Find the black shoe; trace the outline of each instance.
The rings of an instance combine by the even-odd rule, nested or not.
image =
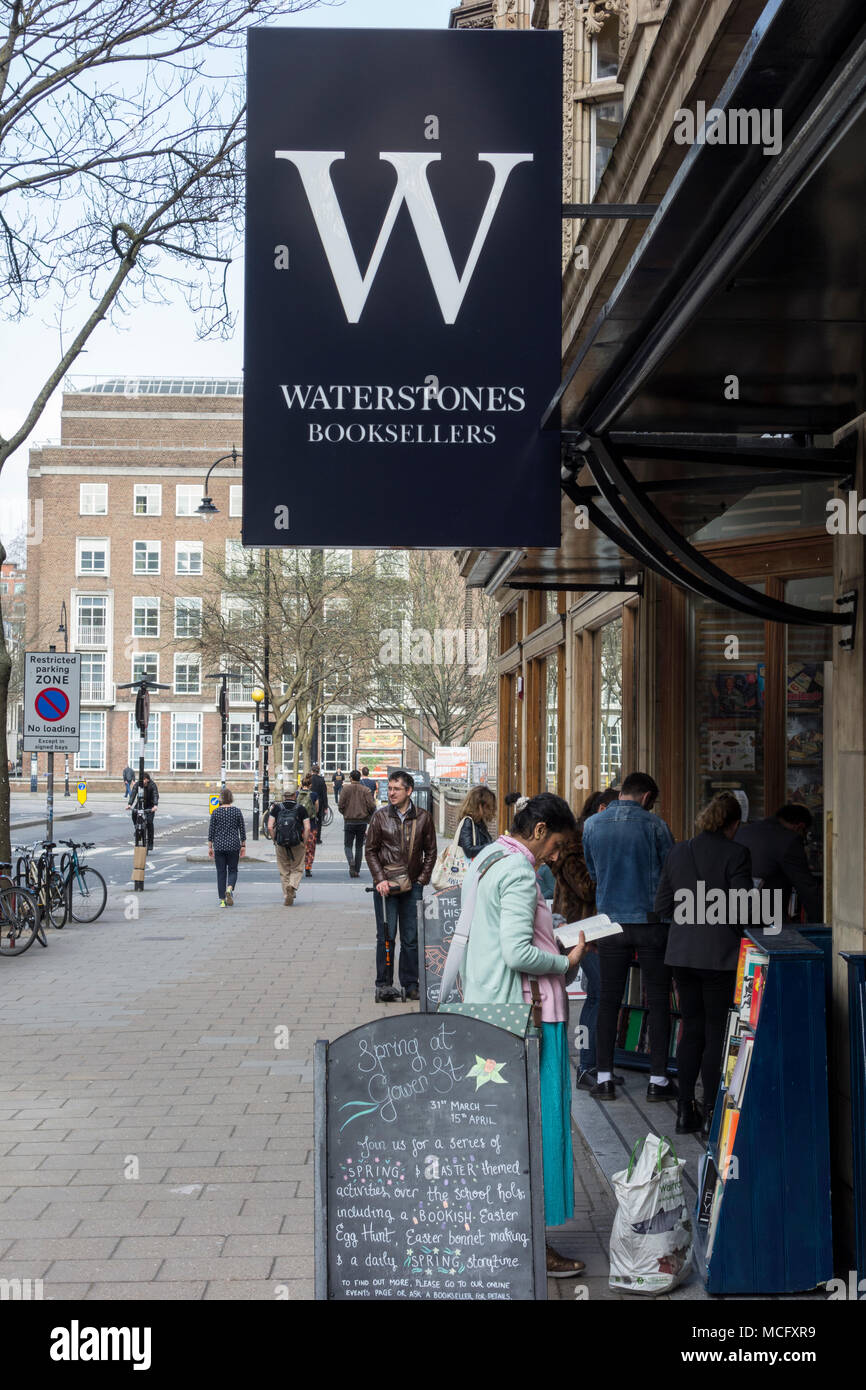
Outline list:
[[[701,1109],[694,1100],[690,1101],[679,1100],[677,1104],[677,1114],[675,1130],[677,1134],[697,1133],[701,1128],[703,1121]]]
[[[675,1083],[669,1081],[666,1085],[650,1082],[647,1088],[646,1099],[648,1102],[679,1101],[679,1094],[678,1089]]]
[[[305,869],[305,876],[309,878],[310,877],[312,876],[311,870],[307,869]]]
[[[597,1083],[595,1069],[586,1069],[579,1074],[576,1084],[577,1088],[584,1090],[591,1091]]]
[[[420,997],[418,987],[408,987],[405,992],[405,999],[408,1001],[418,1001]]]
[[[591,1088],[590,1093],[592,1098],[603,1101],[613,1101],[617,1099],[614,1081],[608,1080],[603,1082],[598,1082]]]
[[[700,1133],[700,1137],[704,1142],[709,1140],[712,1124],[713,1114],[712,1110],[704,1111]]]
[[[401,992],[393,986],[377,986],[375,990],[375,1002],[386,1002],[384,1003],[399,1002],[401,999]]]

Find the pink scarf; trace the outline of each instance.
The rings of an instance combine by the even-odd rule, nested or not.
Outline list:
[[[564,974],[537,976],[542,1005],[542,1021],[548,1023],[565,1023],[568,1017],[568,1003]],[[536,881],[537,901],[533,927],[533,944],[536,948],[554,955],[562,954],[554,936],[552,914]],[[535,868],[535,856],[522,843],[507,835],[500,835],[497,841],[508,853],[522,853]],[[532,1003],[532,994],[528,976],[523,976],[523,989],[525,1002]]]

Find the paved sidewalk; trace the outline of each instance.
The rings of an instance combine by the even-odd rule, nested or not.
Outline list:
[[[417,1007],[373,1004],[374,938],[372,903],[363,882],[342,879],[341,837],[330,832],[293,909],[282,908],[278,881],[256,884],[242,872],[235,908],[217,908],[215,883],[195,880],[160,885],[152,878],[143,894],[113,888],[105,915],[96,923],[49,932],[49,946],[0,963],[0,1047],[7,1064],[0,1087],[0,1278],[43,1279],[46,1299],[308,1299],[313,1297],[312,1047],[374,1017]],[[575,1129],[575,1220],[549,1234],[554,1246],[587,1264],[580,1281],[548,1281],[552,1299],[622,1298],[607,1287],[607,1249],[614,1206],[604,1175]]]

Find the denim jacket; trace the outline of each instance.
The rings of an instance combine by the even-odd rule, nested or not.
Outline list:
[[[583,828],[583,850],[589,872],[596,884],[596,910],[621,923],[645,923],[652,911],[663,864],[674,842],[671,832],[662,820],[635,802],[617,801],[585,822]]]

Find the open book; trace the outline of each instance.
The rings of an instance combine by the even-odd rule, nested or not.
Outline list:
[[[622,926],[614,922],[605,914],[597,914],[582,921],[560,925],[554,929],[555,938],[560,946],[566,950],[570,950],[578,943],[580,932],[584,933],[586,942],[590,943],[607,936],[622,933]]]

